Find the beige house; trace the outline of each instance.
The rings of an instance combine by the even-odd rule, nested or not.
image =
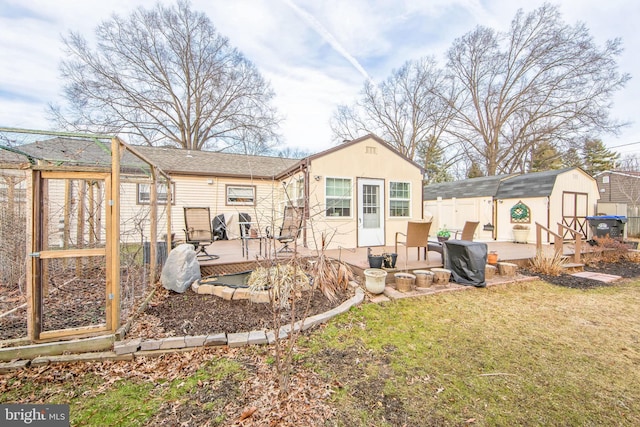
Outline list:
[[[303,227],[298,244],[314,249],[320,248],[324,244],[326,249],[380,246],[395,243],[395,231],[406,231],[407,220],[422,219],[422,168],[376,136],[368,135],[302,159],[295,159],[208,152],[192,152],[171,148],[137,147],[140,152],[171,176],[174,201],[172,208],[172,228],[180,240],[184,224],[183,207],[209,207],[212,217],[224,213],[229,238],[239,237],[238,217],[240,213],[249,213],[255,228],[262,232],[268,227],[276,231],[281,224],[285,206],[299,207],[304,216]]]
[[[285,185],[289,202],[306,204],[304,243],[311,248],[319,248],[324,240],[327,248],[348,248],[393,245],[395,241],[395,232],[406,230],[408,220],[422,220],[422,189],[423,169],[375,135],[368,135],[303,159],[278,177]]]
[[[276,231],[281,224],[285,206],[295,206],[303,212],[304,222],[298,244],[314,249],[324,245],[327,249],[393,245],[396,231],[406,231],[407,220],[422,219],[422,168],[376,136],[368,135],[302,159],[293,159],[142,146],[135,146],[136,150],[171,179],[172,202],[170,206],[171,230],[177,240],[184,240],[184,207],[209,207],[212,218],[224,214],[229,239],[239,237],[239,213],[249,214],[254,227],[263,235],[267,226]],[[121,225],[120,230],[123,240],[132,242],[149,241],[151,232],[143,219],[147,215],[151,195],[150,180],[139,174],[128,176],[123,173],[120,186]],[[57,138],[21,146],[22,151],[39,159],[64,159],[73,153],[74,161],[84,164],[102,164],[107,162],[108,154],[91,142],[64,138]],[[168,191],[166,183],[157,187],[159,240],[166,231]],[[58,217],[51,216],[51,240],[59,240],[58,224],[65,220],[62,211]],[[61,189],[59,197],[64,197]]]

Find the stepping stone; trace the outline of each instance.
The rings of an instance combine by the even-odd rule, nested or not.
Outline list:
[[[609,283],[616,281],[622,278],[621,276],[605,274],[601,273],[593,272],[588,272],[586,271],[584,272],[573,273],[572,276],[590,279],[599,281]]]

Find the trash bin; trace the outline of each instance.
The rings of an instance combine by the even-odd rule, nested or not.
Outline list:
[[[485,273],[488,251],[486,243],[457,240],[451,240],[443,242],[444,252],[444,268],[451,271],[451,279],[458,284],[480,287],[486,286]]]
[[[605,215],[601,216],[590,216],[586,217],[590,225],[593,237],[604,237],[608,236],[613,239],[623,240],[624,231],[624,225],[627,221],[627,216],[622,216]]]

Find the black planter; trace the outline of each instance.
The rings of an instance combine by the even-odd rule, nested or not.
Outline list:
[[[370,268],[382,268],[384,257],[381,255],[377,256],[373,255],[369,255],[368,258]]]
[[[450,238],[448,237],[437,236],[437,240],[442,243],[443,242],[448,240]]]
[[[395,253],[392,253],[388,254],[384,254],[384,267],[387,268],[395,268],[397,259],[397,254]]]

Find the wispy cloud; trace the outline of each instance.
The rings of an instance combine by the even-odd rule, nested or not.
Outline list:
[[[299,16],[335,50],[342,56],[366,79],[371,81],[372,79],[364,68],[354,56],[344,48],[340,42],[312,15],[296,5],[290,0],[282,0],[288,6]]]

